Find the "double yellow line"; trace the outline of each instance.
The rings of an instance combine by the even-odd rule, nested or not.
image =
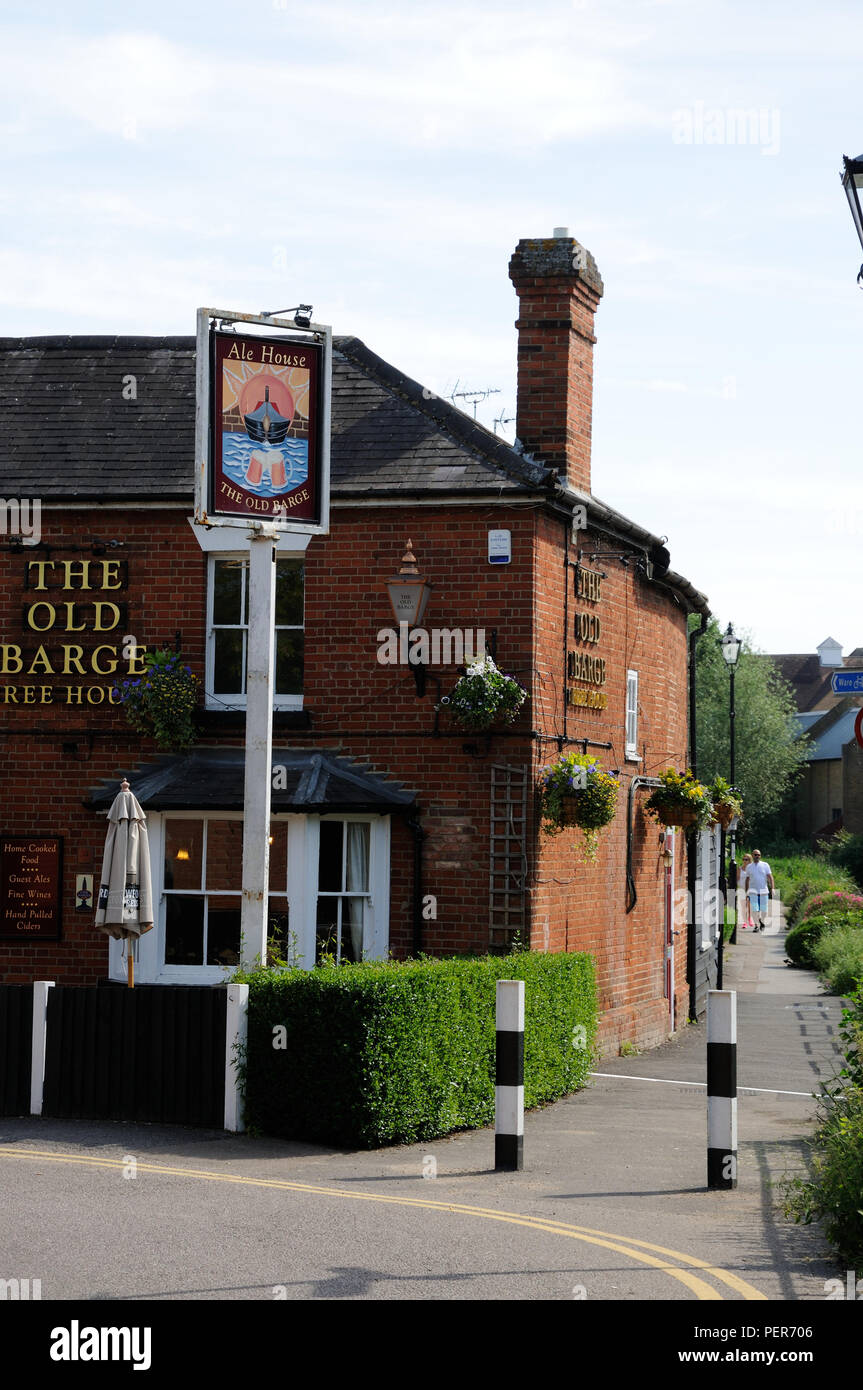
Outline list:
[[[361,1192],[276,1179],[255,1178],[217,1172],[135,1161],[137,1172],[298,1192],[306,1194],[380,1203],[450,1213],[522,1226],[528,1229],[566,1237],[606,1248],[661,1271],[683,1284],[700,1300],[722,1300],[723,1294],[689,1270],[697,1269],[725,1285],[746,1300],[766,1300],[766,1295],[732,1273],[687,1254],[648,1242],[545,1218],[458,1203],[439,1202],[408,1197]],[[16,1147],[0,1147],[0,1157],[61,1163],[115,1170],[128,1167],[128,1160],[65,1154]]]

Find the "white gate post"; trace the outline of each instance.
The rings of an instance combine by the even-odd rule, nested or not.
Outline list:
[[[240,1076],[240,1066],[245,1071],[247,1056],[248,1008],[249,984],[232,983],[227,986],[226,1030],[225,1039],[225,1082],[224,1129],[233,1132],[243,1132],[245,1128],[243,1114],[243,1091]]]
[[[34,981],[33,986],[31,1064],[30,1109],[31,1115],[41,1115],[42,1111],[46,1057],[48,990],[54,986],[54,981]]]

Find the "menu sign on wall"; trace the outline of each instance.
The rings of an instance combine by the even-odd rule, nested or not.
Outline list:
[[[9,940],[38,939],[60,940],[61,926],[62,837],[25,835],[0,837],[0,939]]]

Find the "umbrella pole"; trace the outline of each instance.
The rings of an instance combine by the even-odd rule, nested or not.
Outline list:
[[[128,964],[127,977],[128,988],[134,988],[134,942],[130,939],[127,944],[127,958]]]

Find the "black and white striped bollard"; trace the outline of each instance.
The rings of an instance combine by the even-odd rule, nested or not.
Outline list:
[[[518,1171],[523,1168],[524,1060],[524,980],[498,980],[496,984],[495,1161],[495,1171]]]
[[[707,1086],[708,1108],[708,1189],[732,1189],[737,1187],[737,1070],[736,991],[710,990],[707,997]]]

